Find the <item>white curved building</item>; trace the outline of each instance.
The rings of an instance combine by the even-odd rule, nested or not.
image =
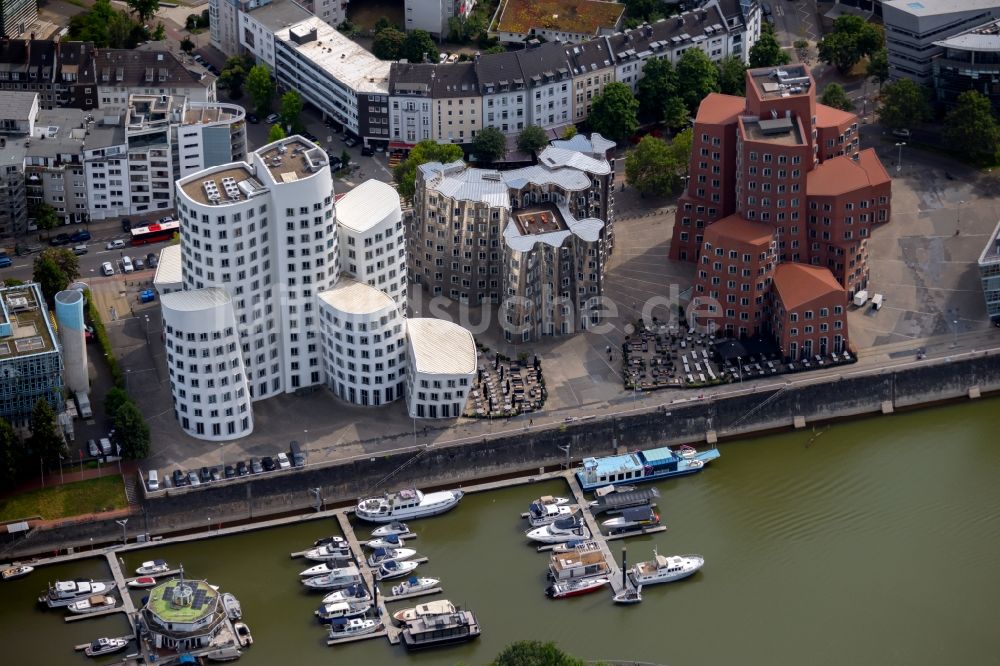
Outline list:
[[[231,297],[252,397],[257,400],[322,382],[320,344],[314,332],[317,323],[313,309],[316,294],[335,284],[339,270],[332,181],[325,152],[301,137],[295,136],[264,146],[250,155],[250,162],[236,162],[206,169],[177,181],[178,214],[182,224],[183,285],[186,290],[216,286],[225,288]]]
[[[320,293],[318,297],[321,323],[320,331],[325,357],[326,382],[332,391],[345,401],[364,406],[375,406],[391,402],[403,396],[405,388],[406,354],[404,335],[404,321],[395,302],[383,291],[364,283],[344,277],[330,290]]]
[[[388,293],[400,307],[406,308],[406,269],[405,242],[400,201],[397,191],[386,183],[375,180],[368,180],[344,195],[336,204],[340,241],[343,251],[343,270],[359,280]]]
[[[224,288],[206,288],[165,294],[161,298],[168,368],[176,418],[185,432],[200,439],[215,441],[231,440],[250,434],[253,428],[251,402],[232,299]]]
[[[407,322],[406,331],[408,346],[407,397],[409,416],[417,418],[447,418],[461,416],[477,370],[477,350],[471,332],[456,324],[445,320],[429,318],[409,318]]]

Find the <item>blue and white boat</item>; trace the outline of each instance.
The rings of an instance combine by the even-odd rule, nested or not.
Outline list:
[[[720,457],[719,451],[714,448],[700,453],[690,446],[683,446],[675,450],[665,447],[601,458],[588,457],[583,460],[583,468],[575,474],[583,490],[592,491],[610,484],[648,482],[700,472],[707,463]]]

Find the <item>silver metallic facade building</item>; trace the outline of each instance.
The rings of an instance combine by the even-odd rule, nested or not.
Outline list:
[[[985,298],[987,314],[994,322],[1000,322],[1000,222],[990,236],[989,242],[985,247],[978,260],[979,273]]]

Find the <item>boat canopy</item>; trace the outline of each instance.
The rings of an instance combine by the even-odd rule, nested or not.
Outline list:
[[[627,521],[638,521],[651,519],[653,515],[652,506],[646,505],[645,506],[633,507],[623,509],[621,516]]]
[[[656,466],[677,461],[678,457],[674,453],[669,447],[662,447],[643,451],[640,454],[648,464]]]
[[[419,582],[417,577],[416,576],[412,576],[408,578],[407,583],[412,586],[417,585]]]

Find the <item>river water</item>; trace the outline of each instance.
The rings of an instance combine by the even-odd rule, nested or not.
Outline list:
[[[443,579],[444,597],[476,611],[484,631],[476,643],[412,655],[380,638],[330,649],[312,613],[321,596],[305,593],[296,576],[308,563],[288,557],[321,536],[338,532],[335,521],[327,520],[133,553],[126,558],[127,569],[159,556],[238,595],[256,642],[239,663],[244,665],[338,663],[486,664],[509,641],[528,638],[551,640],[582,659],[636,660],[674,665],[763,664],[1000,664],[1000,631],[997,626],[1000,579],[1000,400],[982,401],[724,444],[721,458],[700,475],[660,483],[660,510],[669,531],[628,542],[630,562],[651,557],[654,544],[662,554],[697,552],[707,558],[703,571],[687,581],[647,588],[640,606],[618,607],[603,593],[554,602],[543,595],[547,556],[534,551],[521,536],[528,525],[518,517],[534,496],[568,493],[561,480],[467,496],[451,514],[411,524],[420,535],[412,545],[430,559],[417,572]],[[59,612],[38,610],[32,601],[46,581],[73,575],[107,576],[102,561],[93,560],[37,571],[27,579],[1,585],[0,638],[10,664],[82,664],[89,660],[72,653],[72,645],[103,635],[125,635],[127,624],[121,615],[64,625]],[[620,557],[621,542],[612,542],[612,550]]]

